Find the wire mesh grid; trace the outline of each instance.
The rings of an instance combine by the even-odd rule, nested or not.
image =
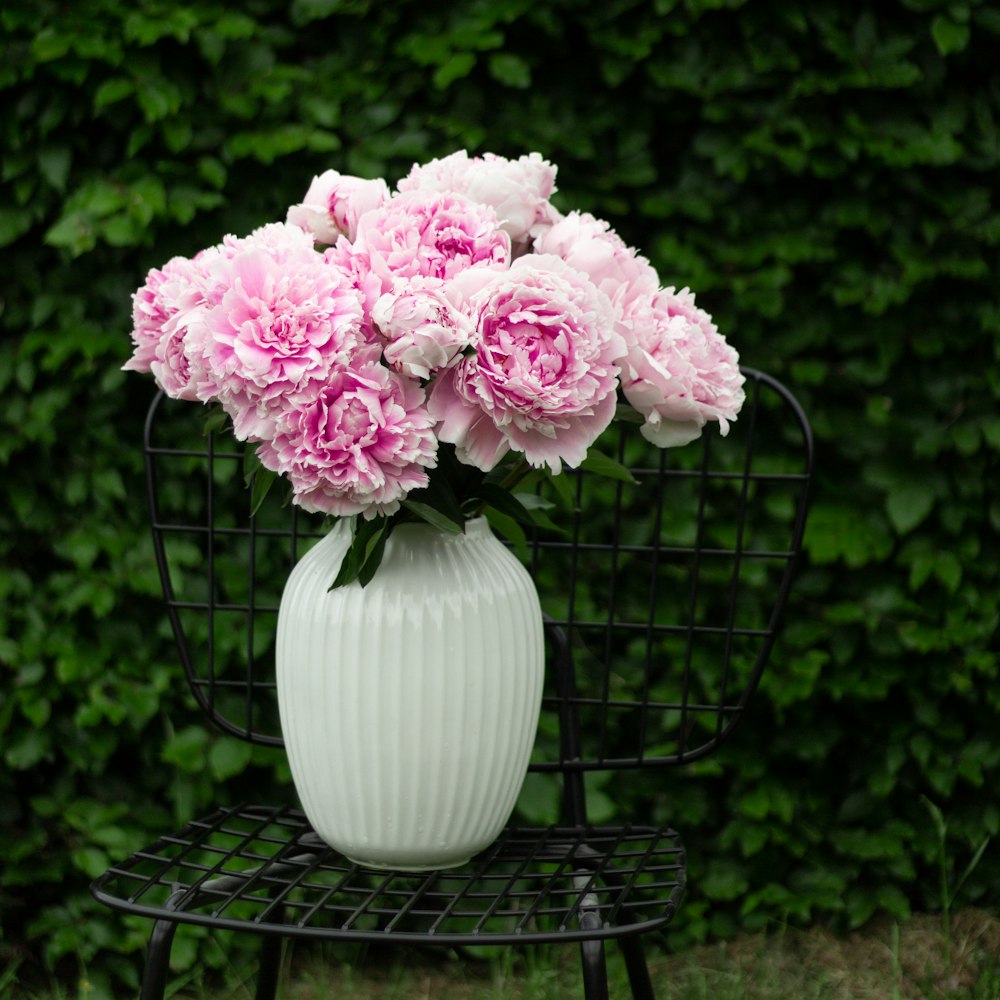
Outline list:
[[[603,828],[509,828],[489,849],[460,869],[418,873],[384,871],[353,864],[320,843],[300,811],[245,806],[218,811],[161,840],[109,870],[93,887],[96,897],[112,907],[147,916],[290,936],[337,936],[363,940],[393,939],[402,943],[495,944],[629,934],[666,924],[678,905],[684,882],[684,857],[679,837],[670,830],[635,827]],[[585,912],[589,917],[586,930],[579,925]]]
[[[768,657],[802,534],[812,449],[808,425],[793,398],[768,376],[747,369],[748,402],[725,438],[709,427],[697,444],[666,450],[650,446],[633,425],[617,424],[597,444],[633,473],[629,483],[571,470],[544,486],[558,531],[538,530],[512,543],[534,575],[550,625],[550,670],[533,770],[582,770],[684,763],[709,753],[734,727]],[[168,605],[187,675],[202,706],[229,733],[261,743],[281,745],[273,669],[274,633],[281,587],[292,565],[324,531],[324,522],[272,497],[249,519],[250,496],[243,480],[243,453],[203,435],[189,405],[160,400],[151,410],[145,445],[157,551]],[[568,722],[577,732],[568,742],[559,729]],[[568,668],[568,678],[555,668],[558,659]]]

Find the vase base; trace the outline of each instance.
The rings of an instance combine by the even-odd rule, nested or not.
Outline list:
[[[385,860],[376,861],[345,855],[349,861],[362,867],[378,870],[419,873],[456,868],[465,864],[469,861],[471,856],[453,860],[423,864],[408,862],[393,863]]]

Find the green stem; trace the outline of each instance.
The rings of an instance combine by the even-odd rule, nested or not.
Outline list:
[[[502,488],[509,491],[530,473],[533,469],[526,459],[522,459],[517,466],[513,468],[499,485]]]

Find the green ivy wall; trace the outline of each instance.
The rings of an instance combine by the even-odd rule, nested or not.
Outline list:
[[[925,796],[949,824],[945,854],[956,880],[983,840],[1000,830],[1000,684],[995,647],[1000,593],[1000,296],[1000,74],[1000,5],[976,1],[717,0],[457,0],[433,12],[423,0],[246,0],[238,9],[219,3],[5,0],[0,11],[0,325],[0,970],[124,987],[133,982],[146,927],[98,909],[85,886],[108,863],[209,804],[220,781],[229,797],[285,779],[283,761],[203,731],[186,695],[159,610],[140,482],[139,434],[150,383],[118,371],[128,355],[130,295],[150,267],[279,217],[322,169],[398,179],[412,163],[462,147],[516,156],[537,149],[560,166],[561,203],[603,215],[655,262],[665,283],[691,286],[748,363],[772,371],[794,386],[814,419],[820,472],[803,565],[783,640],[753,717],[718,763],[628,792],[618,809],[640,803],[682,826],[692,847],[693,887],[672,942],[790,919],[858,927],[874,914],[938,906],[937,837]],[[1000,877],[1000,844],[992,843],[964,887],[962,898],[988,905]],[[219,963],[201,933],[179,936],[177,967]],[[544,793],[525,808],[544,814]]]

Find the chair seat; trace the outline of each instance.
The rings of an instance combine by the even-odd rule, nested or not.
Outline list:
[[[300,810],[244,805],[221,809],[138,852],[97,879],[90,888],[97,899],[113,908],[158,919],[288,936],[449,945],[498,944],[620,937],[666,925],[679,903],[685,880],[684,856],[680,836],[663,826],[508,828],[492,846],[460,868],[418,873],[374,869],[353,863],[321,841]]]

